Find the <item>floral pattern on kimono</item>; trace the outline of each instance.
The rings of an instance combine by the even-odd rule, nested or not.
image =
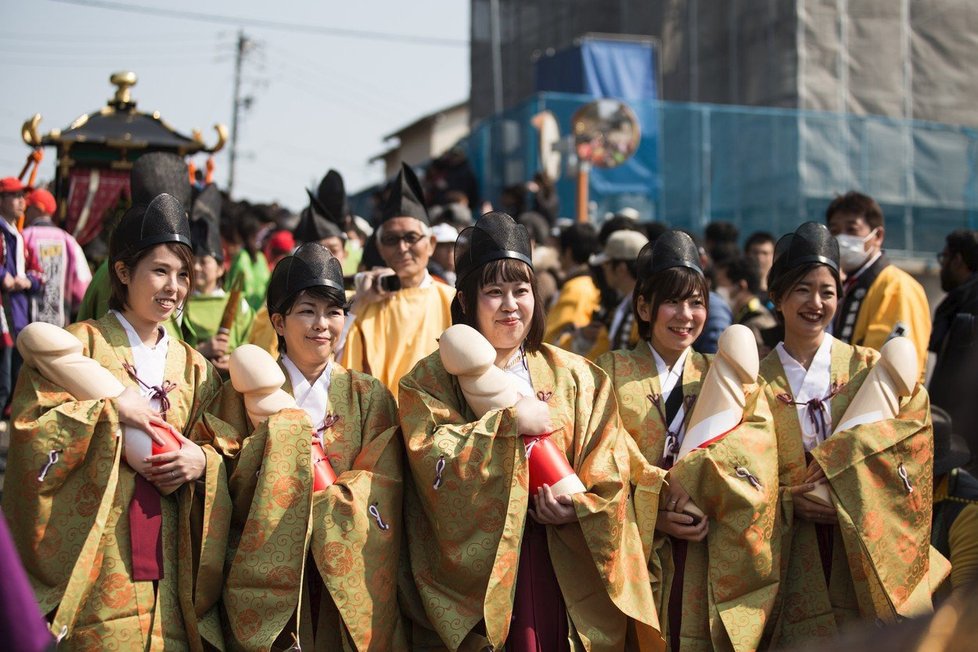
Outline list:
[[[310,449],[313,427],[304,409],[284,409],[253,429],[240,396],[228,381],[206,419],[229,460],[233,512],[223,597],[223,608],[229,649],[243,650],[282,649],[297,641],[304,650],[406,650],[396,591],[402,524],[401,452],[396,408],[389,392],[374,378],[333,364],[327,410],[321,423],[324,448],[338,480],[330,487],[314,493]],[[315,627],[310,600],[320,592]],[[287,373],[284,391],[293,391]]]
[[[406,489],[405,518],[413,586],[433,630],[448,650],[471,649],[488,645],[500,650],[509,633],[522,535],[528,508],[528,466],[524,443],[517,430],[515,408],[493,410],[477,419],[467,404],[456,379],[445,371],[437,352],[422,360],[401,382],[399,409],[410,471],[410,488]],[[548,548],[568,614],[571,650],[661,649],[661,640],[644,556],[629,495],[629,459],[609,379],[600,369],[578,356],[545,344],[541,351],[525,356],[537,397],[548,402],[555,427],[551,440],[561,449],[588,491],[572,495],[578,522],[547,527]]]
[[[128,509],[133,496],[136,473],[124,461],[117,402],[113,399],[79,401],[29,367],[23,366],[15,394],[4,509],[42,611],[53,616],[52,632],[65,637],[60,648],[82,650],[202,649],[203,640],[219,648],[223,643],[215,606],[219,598],[230,508],[223,457],[213,448],[199,424],[205,407],[219,391],[220,383],[210,364],[186,344],[171,339],[163,378],[177,385],[168,395],[167,422],[202,447],[206,460],[205,476],[161,498],[162,520],[163,577],[158,581],[134,581],[132,575]],[[112,313],[97,320],[74,324],[67,329],[82,342],[84,355],[96,360],[126,386],[136,386],[122,366],[133,362],[128,336]]]
[[[904,402],[896,419],[867,424],[834,434],[810,451],[827,475],[840,524],[833,539],[830,576],[826,582],[813,522],[795,518],[790,488],[804,483],[807,465],[797,409],[791,403],[791,390],[778,354],[772,351],[761,363],[761,373],[777,429],[780,473],[782,524],[782,587],[766,639],[772,645],[788,646],[815,638],[831,638],[846,623],[864,618],[893,623],[898,617],[930,612],[930,597],[948,566],[929,544],[931,513],[933,439],[926,390],[919,386]],[[836,389],[830,403],[833,428],[840,420],[880,355],[876,351],[832,340],[830,369],[831,385]],[[902,466],[914,491],[908,491],[900,472]]]
[[[691,451],[670,469],[670,474],[677,479],[710,520],[710,530],[705,542],[688,542],[683,577],[683,609],[679,642],[682,650],[753,650],[758,648],[767,617],[773,609],[778,588],[780,564],[777,547],[772,545],[777,519],[777,451],[770,411],[758,385],[748,390],[743,423],[709,446]],[[650,489],[635,485],[635,508],[648,511],[640,521],[643,539],[652,542],[649,566],[666,640],[670,640],[668,608],[674,573],[671,537],[654,531],[658,501],[642,500],[642,491],[657,495],[666,473],[659,465],[664,455],[667,427],[653,402],[660,392],[657,365],[648,345],[643,344],[630,351],[613,351],[597,361],[611,376],[620,407],[623,422],[633,441],[632,467],[646,467],[642,477],[654,484]],[[712,357],[691,351],[683,369],[682,386],[687,423]]]

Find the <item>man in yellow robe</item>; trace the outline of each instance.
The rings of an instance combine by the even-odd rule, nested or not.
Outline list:
[[[890,263],[882,251],[886,226],[880,205],[871,197],[852,191],[834,199],[826,211],[826,224],[840,243],[841,266],[846,275],[839,307],[835,320],[834,335],[844,342],[877,350],[891,337],[901,335],[909,338],[916,347],[922,382],[926,369],[927,353],[931,330],[931,314],[923,287],[913,277]]]
[[[383,208],[382,221],[377,231],[378,251],[392,270],[377,270],[365,273],[363,286],[359,288],[348,317],[348,330],[340,360],[347,369],[368,373],[379,379],[397,398],[399,380],[420,360],[437,349],[437,339],[452,322],[450,306],[455,293],[454,288],[435,281],[427,271],[427,264],[435,245],[420,183],[411,168],[404,164]],[[393,275],[400,289],[393,289],[386,283]]]
[[[548,310],[544,335],[544,342],[570,349],[574,330],[591,324],[595,312],[600,306],[600,292],[591,277],[588,262],[590,256],[599,250],[599,241],[594,227],[589,224],[575,224],[562,231],[560,242],[560,262],[567,276],[552,307]]]

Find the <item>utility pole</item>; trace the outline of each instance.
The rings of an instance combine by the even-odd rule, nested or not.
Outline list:
[[[237,152],[237,145],[239,114],[243,104],[241,96],[241,76],[244,57],[250,44],[243,31],[239,29],[237,39],[233,91],[233,103],[229,157],[229,170],[227,186],[228,195],[231,196],[233,190]]]
[[[490,29],[492,64],[493,88],[493,104],[494,114],[502,113],[503,107],[502,71],[501,54],[500,15],[499,0],[490,0]]]

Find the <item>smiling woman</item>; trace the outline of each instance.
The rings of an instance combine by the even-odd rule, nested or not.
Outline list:
[[[646,550],[650,573],[659,588],[656,607],[671,649],[757,649],[766,617],[772,604],[779,565],[761,536],[752,543],[742,533],[763,531],[774,522],[773,491],[744,491],[744,478],[774,478],[777,466],[774,438],[765,401],[757,388],[745,397],[744,420],[718,442],[694,450],[677,462],[690,414],[712,360],[691,348],[706,323],[708,286],[699,264],[699,251],[690,236],[680,231],[668,231],[640,251],[636,261],[637,282],[633,302],[641,341],[633,351],[611,351],[596,361],[611,376],[624,426],[630,435],[627,440],[635,505],[643,540],[653,542]],[[723,607],[735,602],[752,605],[750,614],[732,615],[742,607]]]
[[[815,637],[833,637],[839,627],[859,618],[888,622],[930,610],[930,560],[939,558],[930,554],[932,437],[927,394],[919,385],[895,418],[836,431],[847,409],[880,356],[875,350],[846,344],[825,331],[836,313],[840,288],[840,246],[824,225],[808,221],[778,241],[769,278],[769,294],[785,327],[785,338],[759,366],[777,432],[779,464],[779,502],[791,508],[784,510],[781,552],[784,572],[775,613],[780,613],[769,633],[772,645],[789,646]],[[831,505],[815,498],[814,488],[828,479],[831,487]],[[887,541],[901,550],[887,548]]]
[[[13,434],[9,457],[8,481],[4,507],[44,613],[53,615],[52,629],[73,649],[98,649],[105,641],[136,637],[142,647],[199,647],[201,634],[213,645],[222,644],[221,628],[213,617],[198,622],[194,613],[203,614],[217,601],[221,590],[213,583],[196,583],[196,576],[221,576],[224,543],[219,523],[205,549],[192,549],[188,539],[200,540],[200,531],[192,532],[191,506],[203,506],[206,511],[227,500],[222,461],[199,426],[203,410],[220,388],[212,368],[191,346],[170,339],[162,326],[183,304],[192,282],[189,223],[182,204],[170,195],[160,194],[146,204],[138,204],[126,212],[113,234],[109,250],[112,310],[101,319],[77,323],[68,329],[82,342],[84,354],[98,361],[127,387],[117,398],[79,401],[25,365],[13,403]],[[151,434],[155,427],[172,428],[181,446],[178,450],[148,456],[146,470],[138,473],[119,459],[129,430],[135,428]]]
[[[658,642],[657,624],[650,585],[628,495],[628,465],[619,445],[622,432],[607,376],[583,358],[541,343],[545,318],[538,298],[527,231],[507,214],[494,211],[460,234],[454,250],[459,292],[452,307],[453,320],[476,328],[496,350],[495,362],[522,397],[513,407],[491,410],[479,419],[463,398],[457,379],[446,371],[438,352],[424,359],[401,382],[399,406],[413,489],[405,495],[405,516],[411,572],[423,612],[413,613],[415,645],[462,649],[490,647],[517,651],[570,649],[568,641],[588,640],[594,650],[624,649],[627,636]],[[528,451],[519,435],[545,435],[563,453],[587,489],[581,493],[556,496],[547,484],[531,495],[528,490]]]
[[[305,649],[329,650],[382,648],[394,650],[407,649],[395,591],[401,536],[401,453],[396,410],[391,394],[376,378],[340,367],[331,357],[344,323],[346,301],[340,262],[318,243],[308,243],[279,261],[272,273],[266,300],[271,321],[279,338],[280,363],[286,381],[281,389],[292,394],[299,409],[284,409],[255,426],[248,417],[243,398],[228,381],[208,420],[227,454],[234,514],[222,606],[232,648],[249,650],[284,649],[295,643]],[[313,464],[328,464],[337,476],[332,485],[317,488]],[[278,544],[272,549],[260,544],[273,538]]]

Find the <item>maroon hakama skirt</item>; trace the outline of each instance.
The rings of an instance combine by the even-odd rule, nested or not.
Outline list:
[[[546,526],[527,518],[521,545],[521,550],[516,583],[512,622],[506,648],[507,652],[561,652],[569,650],[568,637],[569,633],[566,608],[549,554]]]

